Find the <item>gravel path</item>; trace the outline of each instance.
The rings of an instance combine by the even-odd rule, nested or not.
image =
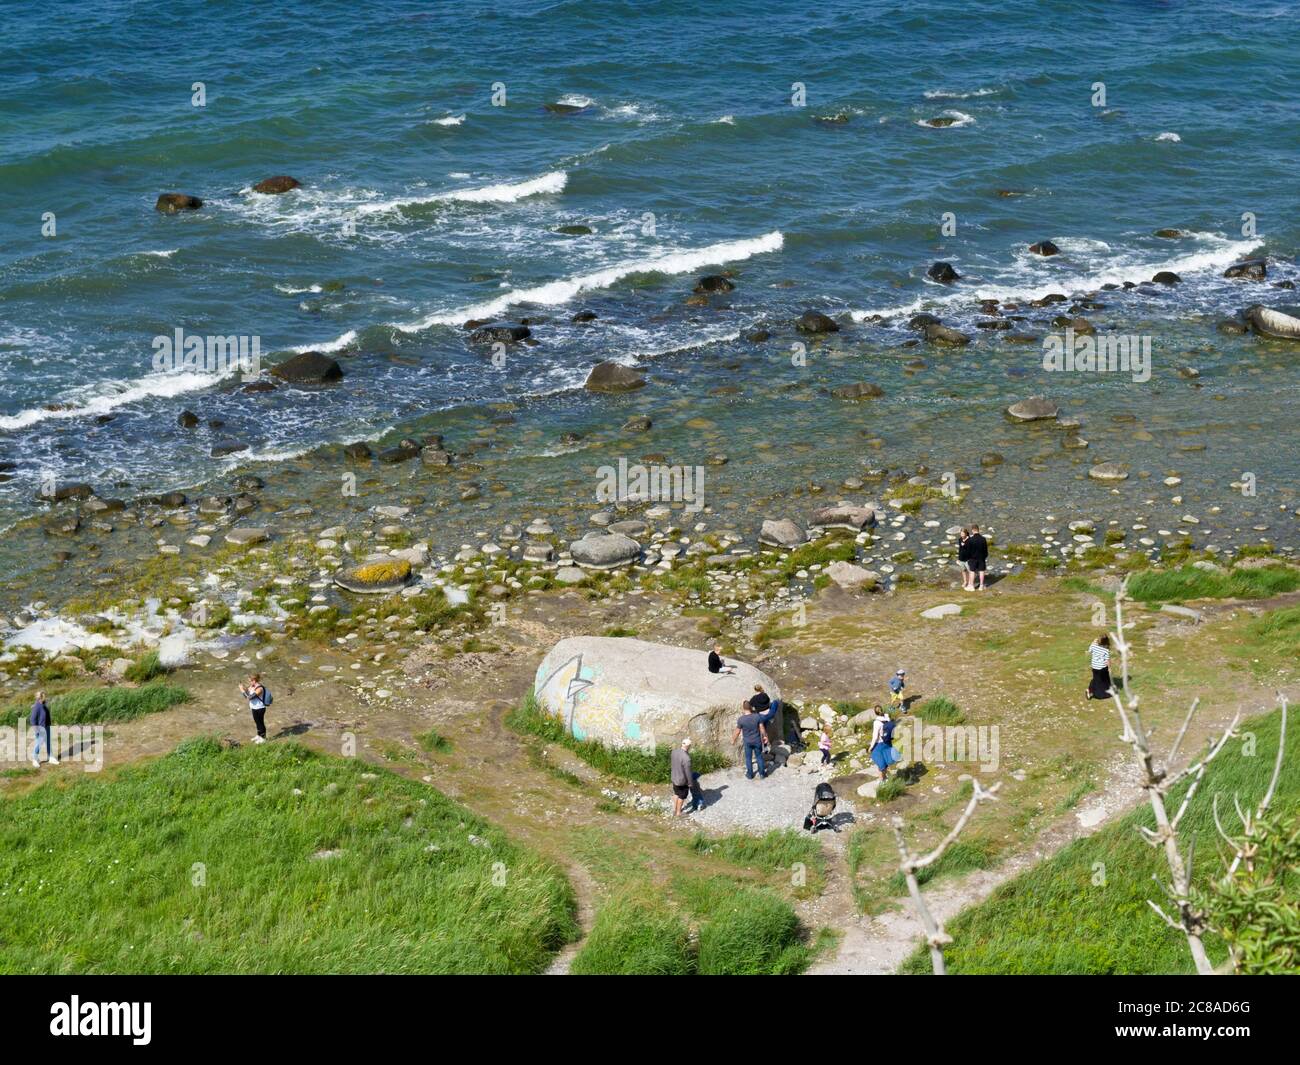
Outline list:
[[[765,779],[746,780],[743,768],[733,767],[700,777],[707,804],[703,810],[689,816],[689,820],[703,829],[720,834],[740,830],[760,833],[786,827],[799,829],[812,805],[814,789],[828,775],[789,767],[777,768]],[[836,812],[836,826],[842,831],[854,823],[854,807],[849,793],[839,794]]]

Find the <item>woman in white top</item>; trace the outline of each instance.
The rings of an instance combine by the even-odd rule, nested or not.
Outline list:
[[[1086,693],[1088,699],[1107,699],[1111,697],[1112,681],[1109,668],[1110,660],[1110,640],[1108,635],[1104,633],[1097,637],[1089,649],[1092,674],[1092,679]]]

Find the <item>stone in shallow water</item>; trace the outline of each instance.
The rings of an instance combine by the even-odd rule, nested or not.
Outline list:
[[[236,545],[247,546],[266,541],[269,536],[268,532],[265,528],[240,526],[229,530],[225,536],[226,542]]]
[[[1129,477],[1128,471],[1123,464],[1112,462],[1104,462],[1089,469],[1089,477],[1095,480],[1106,481],[1123,481]]]

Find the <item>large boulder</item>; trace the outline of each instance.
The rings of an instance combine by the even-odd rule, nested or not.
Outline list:
[[[960,280],[961,276],[949,262],[940,261],[932,264],[927,271],[927,276],[934,281],[947,284]]]
[[[641,548],[638,542],[621,533],[598,533],[570,543],[570,554],[576,564],[585,569],[610,570],[631,564],[640,557]]]
[[[323,384],[335,382],[343,379],[343,372],[338,362],[325,354],[315,351],[307,351],[295,355],[271,369],[273,375],[292,384]]]
[[[611,361],[598,363],[590,372],[584,386],[587,390],[605,393],[615,393],[631,391],[645,386],[646,378],[634,368]]]
[[[774,680],[748,664],[729,659],[735,673],[712,674],[708,671],[707,652],[628,638],[582,636],[565,639],[555,644],[537,669],[534,690],[541,709],[558,717],[576,738],[597,740],[611,746],[675,745],[688,734],[697,745],[727,750],[743,701],[753,694],[755,684],[761,684],[773,700],[780,700],[780,690]],[[785,735],[779,710],[770,727],[776,738]]]
[[[963,346],[970,343],[970,337],[960,331],[944,325],[940,322],[926,324],[922,330],[925,340],[931,343],[950,346]]]

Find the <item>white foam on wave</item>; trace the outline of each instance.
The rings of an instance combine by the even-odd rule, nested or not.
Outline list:
[[[304,287],[298,287],[280,284],[276,284],[273,288],[277,291],[287,295],[292,295],[312,293],[321,293],[323,290],[321,284],[314,284]]]
[[[164,250],[148,250],[138,253],[144,256],[151,257],[162,258],[166,259],[176,254],[179,249],[166,249]]]
[[[1140,251],[1111,254],[1110,245],[1087,238],[1060,238],[1055,241],[1067,254],[1096,260],[1087,264],[1091,269],[1076,276],[1057,274],[1051,281],[1041,281],[1041,270],[1046,266],[1055,266],[1055,257],[1046,258],[1030,254],[1018,256],[1012,271],[1017,276],[1007,276],[989,283],[965,282],[938,298],[926,293],[905,304],[851,311],[850,316],[858,322],[874,315],[889,316],[917,313],[928,308],[942,307],[952,304],[971,304],[975,298],[1014,301],[1039,299],[1053,292],[1090,291],[1105,285],[1148,281],[1159,271],[1169,271],[1186,278],[1199,273],[1218,272],[1245,257],[1261,244],[1262,240],[1232,240],[1213,233],[1201,232],[1188,234],[1207,246],[1171,259],[1153,261]]]
[[[431,120],[428,124],[446,127],[458,126],[464,123],[466,119],[466,114],[450,115],[437,119]]]
[[[327,352],[338,351],[348,347],[357,340],[358,334],[357,330],[349,330],[332,341],[306,344],[287,349],[295,353],[302,353],[310,351]]]
[[[713,124],[722,124],[735,125],[735,115],[728,114],[720,117],[714,120]]]
[[[674,251],[612,266],[586,274],[554,281],[530,288],[512,290],[490,301],[450,311],[439,311],[411,323],[395,326],[403,332],[419,332],[436,325],[457,325],[468,319],[493,318],[515,304],[525,303],[552,306],[565,303],[584,291],[607,288],[630,275],[645,273],[678,274],[695,270],[708,265],[742,260],[779,250],[785,241],[782,233],[774,231],[759,237],[720,243],[699,249]]]
[[[95,391],[87,395],[81,395],[62,402],[52,409],[42,408],[27,409],[13,415],[0,416],[0,430],[21,430],[43,421],[76,418],[105,414],[124,406],[152,398],[168,398],[212,387],[226,377],[241,372],[236,365],[228,374],[185,372],[152,374],[130,382],[112,381],[91,386]]]
[[[396,211],[404,207],[440,202],[454,202],[484,204],[489,203],[513,203],[530,196],[561,193],[567,185],[568,177],[566,171],[553,171],[531,179],[515,183],[502,183],[477,188],[446,190],[420,196],[395,198],[376,202],[359,204],[355,209],[357,214],[373,214]]]
[[[966,91],[939,89],[926,90],[923,94],[926,99],[964,99],[975,98],[993,95],[1001,90],[998,88],[986,87],[978,89]]]
[[[1159,133],[1154,139],[1159,142],[1181,142],[1181,138],[1179,134],[1169,131]]]

